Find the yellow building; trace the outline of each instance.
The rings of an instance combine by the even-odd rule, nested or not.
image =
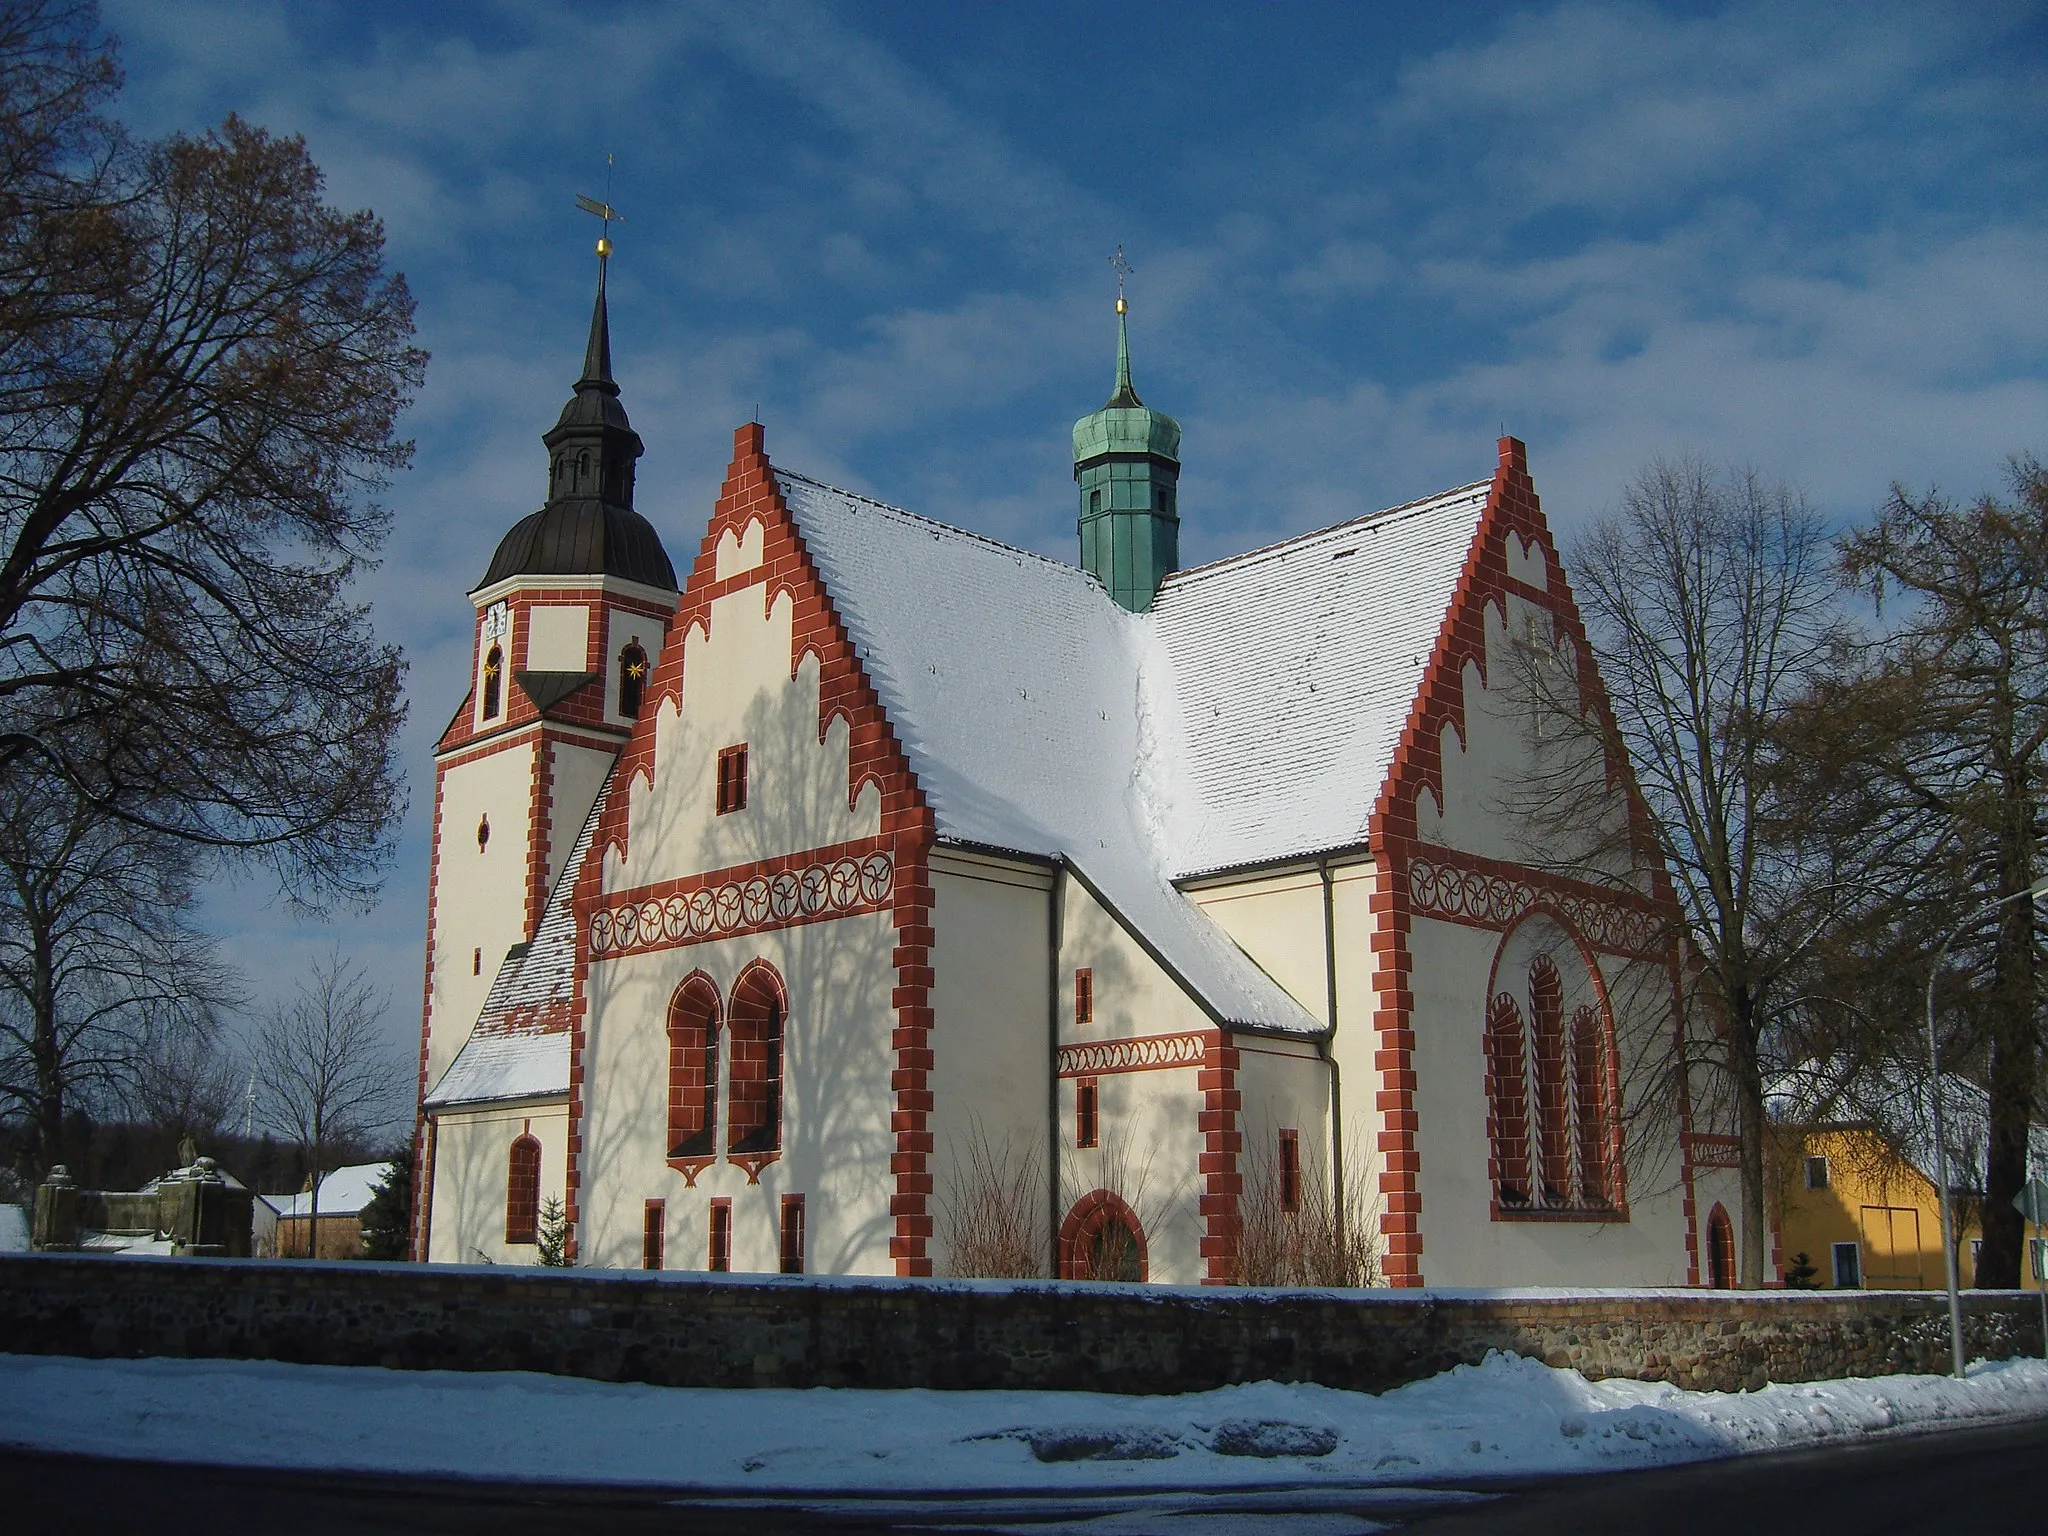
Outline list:
[[[1772,1172],[1780,1276],[1789,1272],[1798,1254],[1805,1253],[1818,1272],[1813,1282],[1823,1288],[1940,1289],[1945,1282],[1935,1181],[1878,1129],[1864,1123],[1775,1127]],[[1964,1197],[1956,1211],[1960,1231],[1959,1274],[1963,1287],[1975,1284],[1975,1260],[1980,1230],[1974,1197]],[[2043,1287],[2044,1243],[2039,1229],[2029,1232],[2029,1260],[2021,1279],[2026,1289]]]

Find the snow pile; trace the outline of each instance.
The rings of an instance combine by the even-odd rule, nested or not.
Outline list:
[[[1126,1397],[1080,1393],[671,1389],[515,1373],[412,1372],[235,1361],[97,1361],[0,1355],[0,1444],[97,1455],[287,1468],[659,1485],[728,1494],[1016,1493],[1137,1495],[1157,1490],[1394,1486],[1628,1469],[1863,1438],[1876,1433],[2048,1414],[2048,1362],[1978,1363],[1965,1381],[1918,1375],[1780,1386],[1722,1395],[1626,1381],[1596,1382],[1519,1357],[1498,1355],[1378,1396],[1271,1381],[1176,1397]]]

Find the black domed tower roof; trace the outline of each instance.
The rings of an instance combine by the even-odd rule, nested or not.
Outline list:
[[[632,428],[612,376],[603,262],[582,375],[555,426],[542,437],[549,452],[549,496],[545,505],[516,524],[501,541],[478,588],[519,575],[612,576],[671,591],[678,590],[673,566],[653,526],[633,508],[635,462],[645,447]]]

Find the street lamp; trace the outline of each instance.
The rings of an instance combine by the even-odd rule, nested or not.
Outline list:
[[[1954,1377],[1961,1379],[1965,1374],[1965,1350],[1959,1279],[1959,1265],[1950,1207],[1951,1197],[1941,1090],[1941,1073],[1935,1023],[1935,985],[1953,942],[1988,915],[2004,906],[2022,899],[2036,901],[2048,896],[2048,876],[2027,889],[1988,903],[1962,921],[1943,939],[1932,964],[1926,990],[1926,1033],[1931,1075],[1930,1091],[1937,1166],[1937,1197],[1945,1266]]]

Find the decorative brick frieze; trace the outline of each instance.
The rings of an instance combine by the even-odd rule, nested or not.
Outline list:
[[[1740,1167],[1741,1142],[1738,1137],[1693,1132],[1683,1137],[1693,1167],[1734,1170]]]
[[[1429,845],[1427,855],[1413,858],[1408,864],[1408,892],[1413,914],[1503,932],[1537,907],[1549,907],[1568,921],[1594,949],[1626,957],[1660,959],[1671,940],[1666,921],[1648,901],[1517,866]]]
[[[1058,1049],[1057,1072],[1062,1078],[1204,1066],[1213,1031],[1124,1038],[1065,1046]]]
[[[894,883],[893,839],[878,837],[730,867],[605,896],[583,925],[592,959],[603,960],[890,909]]]

